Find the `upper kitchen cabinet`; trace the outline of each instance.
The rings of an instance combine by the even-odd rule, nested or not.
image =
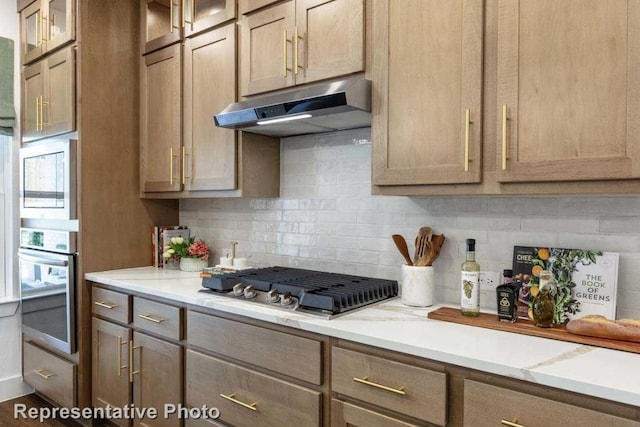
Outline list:
[[[640,2],[628,0],[567,0],[563,1],[515,0],[498,1],[497,108],[498,117],[497,178],[498,182],[606,180],[640,178],[640,133],[639,128],[640,106]]]
[[[364,36],[364,0],[291,0],[257,11],[240,21],[241,31],[241,95],[245,96],[362,71],[365,65]]]
[[[224,23],[236,17],[236,0],[141,0],[142,53],[148,53],[170,45],[181,40],[183,36],[189,37]]]
[[[75,118],[75,78],[74,49],[70,47],[45,58],[25,68],[22,75],[22,100],[23,106],[21,110],[22,118],[22,140],[26,142],[74,131],[76,127]]]
[[[377,0],[374,5],[373,18],[373,64],[372,69],[374,85],[372,122],[373,160],[372,180],[374,185],[384,186],[397,185],[477,183],[481,178],[483,23],[483,0],[407,0],[400,2],[388,0]]]
[[[21,33],[21,49],[22,65],[27,64],[75,39],[74,10],[75,4],[74,0],[38,0],[20,11]]]

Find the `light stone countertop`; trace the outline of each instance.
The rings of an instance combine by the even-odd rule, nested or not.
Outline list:
[[[226,297],[200,292],[201,280],[197,273],[158,269],[153,267],[137,268],[87,273],[85,279],[125,290],[244,316],[254,319],[282,325],[443,362],[632,405],[640,406],[640,354],[612,350],[433,320],[427,318],[427,313],[439,306],[422,309],[406,307],[397,299],[372,306],[327,321],[298,313],[291,313]]]

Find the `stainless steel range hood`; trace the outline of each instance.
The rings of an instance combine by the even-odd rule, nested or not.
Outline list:
[[[358,75],[349,78],[319,83],[276,93],[259,96],[229,105],[226,109],[213,117],[217,126],[276,137],[281,137],[326,132],[344,129],[367,127],[371,125],[371,82],[362,75]]]

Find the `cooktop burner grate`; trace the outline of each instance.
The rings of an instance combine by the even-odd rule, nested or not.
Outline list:
[[[280,294],[289,292],[298,299],[300,307],[304,309],[328,311],[334,314],[342,313],[398,296],[398,283],[395,281],[357,276],[283,267],[269,267],[266,268],[246,270],[218,275],[203,279],[203,286],[216,291],[224,292],[231,291],[234,285],[240,283],[245,286],[252,285],[257,290],[267,292],[274,289]]]

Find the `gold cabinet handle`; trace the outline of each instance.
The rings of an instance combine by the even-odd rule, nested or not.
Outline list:
[[[184,185],[186,181],[186,178],[191,178],[190,176],[186,176],[186,164],[187,166],[186,157],[191,155],[187,154],[186,151],[185,147],[183,145],[182,150],[182,184]]]
[[[119,376],[121,376],[121,370],[126,368],[129,366],[127,365],[122,365],[122,346],[128,344],[127,340],[123,341],[122,342],[122,337],[118,335],[117,340],[117,366],[116,368],[118,377]]]
[[[219,396],[243,407],[249,409],[253,411],[257,411],[257,402],[250,404],[245,403],[236,399],[235,398],[235,394],[231,394],[227,395],[221,393]]]
[[[40,96],[40,114],[41,130],[44,130],[44,127],[49,125],[50,123],[44,120],[44,108],[45,106],[49,107],[49,102],[47,102],[43,100],[43,96]]]
[[[47,20],[48,21],[46,16],[43,15],[41,21],[41,27],[42,25],[41,32],[41,36],[43,43],[48,41],[49,39],[47,35],[46,34],[46,30],[44,30],[48,27],[46,24]]]
[[[182,16],[182,24],[181,28],[183,28],[184,29],[186,25],[186,21],[185,6],[187,0],[179,0],[181,1],[182,9],[181,8]]]
[[[152,322],[157,323],[159,324],[163,322],[168,319],[166,319],[157,317],[154,317],[150,314],[139,314],[138,317]]]
[[[47,380],[51,377],[55,375],[54,374],[45,369],[34,369],[33,372],[34,372],[38,375],[46,380]]]
[[[298,35],[298,28],[299,27],[295,26],[294,31],[293,47],[294,51],[294,75],[298,75],[298,69],[303,67],[299,65],[299,57],[298,40],[303,38]]]
[[[192,32],[194,28],[195,14],[195,0],[191,0],[190,5],[191,5],[190,22],[190,29]],[[187,0],[182,0],[185,1]]]
[[[140,370],[136,370],[136,371],[133,370],[134,364],[133,354],[134,350],[139,349],[142,347],[140,346],[135,346],[132,340],[130,341],[129,342],[129,379],[130,383],[133,383],[134,378],[133,378],[135,374],[140,374]]]
[[[473,161],[470,158],[470,125],[474,123],[470,119],[470,110],[466,108],[465,113],[465,135],[464,158],[464,171],[467,172],[469,171],[469,163]]]
[[[173,185],[173,180],[175,179],[179,179],[174,177],[174,158],[178,158],[178,154],[174,154],[174,152],[173,147],[170,147],[170,185]]]
[[[40,131],[40,115],[39,117],[40,111],[40,98],[38,95],[35,100],[36,114],[36,131]]]
[[[502,421],[501,419],[501,424],[506,426],[513,427],[526,427],[522,425],[517,423],[518,422],[514,422],[508,421],[503,419]]]
[[[94,304],[101,307],[111,310],[117,307],[117,305],[115,304],[111,304],[104,301],[95,301]]]
[[[39,47],[42,43],[42,35],[38,33],[40,32],[41,34],[42,28],[42,14],[39,10],[36,14],[36,25],[35,29],[36,33],[36,47]]]
[[[173,10],[174,4],[173,0],[170,0],[169,4],[170,10],[170,32],[172,35],[174,31],[173,18]]]
[[[509,158],[507,154],[507,132],[508,128],[507,127],[507,122],[509,118],[507,114],[507,105],[503,105],[502,108],[502,170],[507,170],[507,161]]]
[[[359,378],[355,377],[354,376],[353,381],[366,385],[383,390],[393,393],[401,395],[406,395],[406,393],[402,387],[398,389],[386,386],[373,382],[369,381],[367,377]]]
[[[288,41],[286,28],[283,32],[283,77],[287,78],[287,73],[288,69],[287,64],[287,45]]]

